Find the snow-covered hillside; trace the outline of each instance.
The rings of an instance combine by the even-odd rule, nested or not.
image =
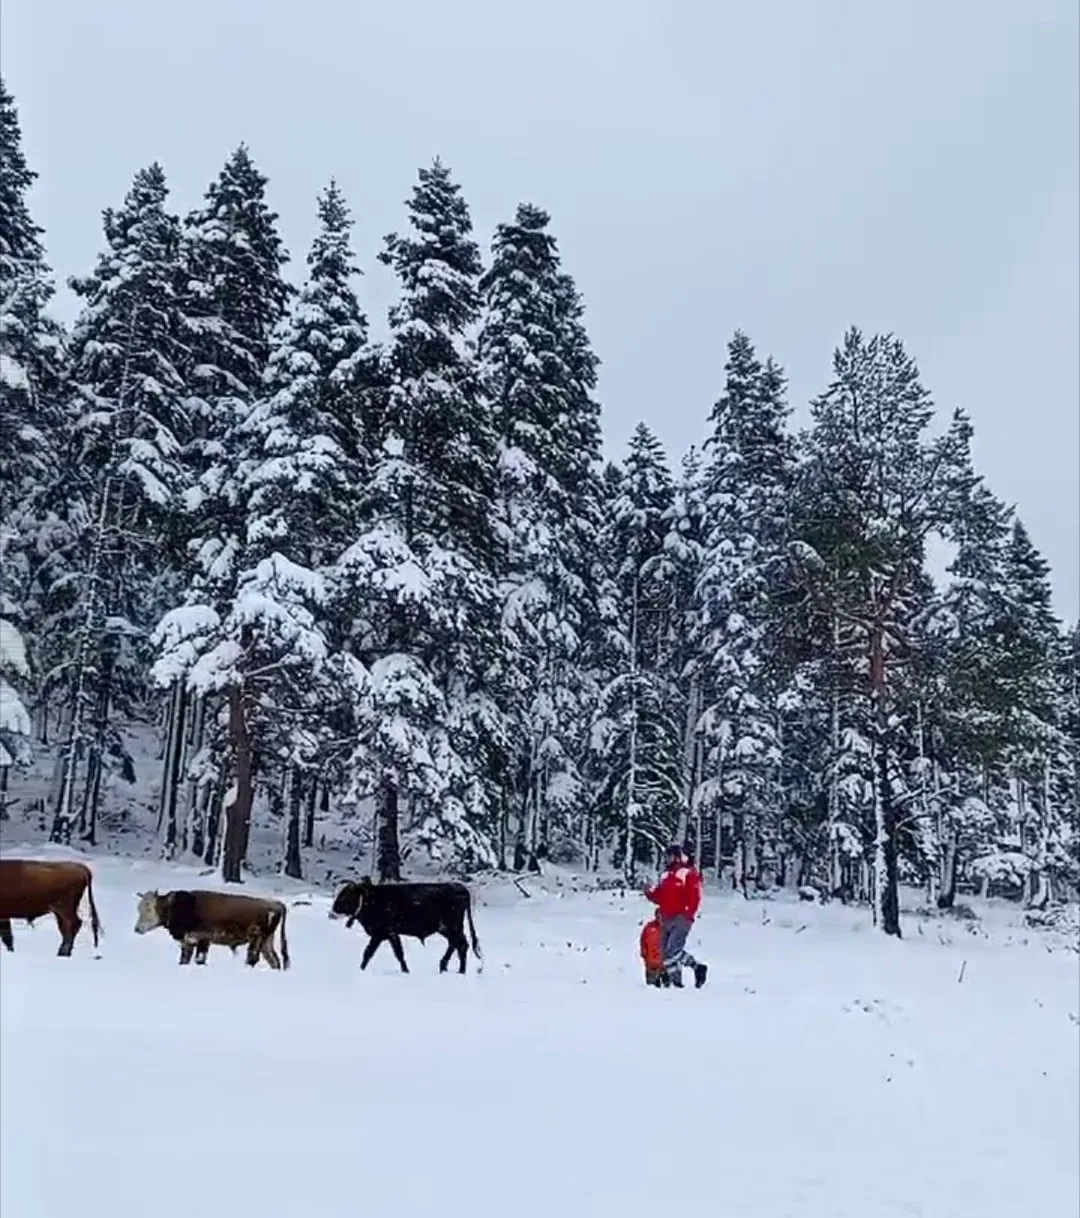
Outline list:
[[[712,1213],[730,1218],[1010,1218],[1075,1214],[1080,1182],[1077,957],[1066,937],[1023,932],[996,906],[971,926],[907,919],[905,941],[884,941],[870,930],[866,911],[709,895],[695,943],[713,969],[706,989],[679,993],[645,989],[635,956],[643,902],[632,894],[554,892],[530,881],[528,900],[509,882],[478,887],[476,922],[486,960],[483,975],[437,975],[441,943],[405,941],[412,974],[403,977],[385,947],[361,976],[362,933],[327,919],[327,895],[288,886],[291,971],[246,970],[241,959],[215,947],[207,969],[177,967],[175,945],[163,934],[133,935],[136,890],[194,883],[195,872],[144,861],[96,858],[94,893],[107,931],[98,959],[84,936],[70,961],[57,959],[54,926],[15,924],[16,952],[0,963],[0,1212],[13,1218],[189,1218],[193,1215],[275,1218],[296,1214],[497,1215]]]

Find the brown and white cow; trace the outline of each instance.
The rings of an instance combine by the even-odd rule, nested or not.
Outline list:
[[[74,861],[44,861],[24,859],[2,859],[0,863],[0,940],[8,951],[14,951],[12,919],[26,920],[31,926],[36,919],[51,913],[55,916],[61,935],[61,942],[58,955],[64,958],[71,955],[75,940],[83,924],[78,912],[85,891],[88,899],[91,926],[95,949],[98,945],[102,929],[93,898],[91,869],[84,864]]]
[[[211,943],[232,949],[247,945],[246,964],[254,968],[261,956],[273,970],[287,969],[290,963],[285,929],[286,907],[281,901],[239,894],[202,890],[176,890],[163,893],[155,891],[138,894],[138,912],[135,933],[144,934],[160,927],[166,929],[172,938],[181,944],[179,964],[189,964],[194,952],[196,964],[205,965]],[[274,947],[274,934],[280,928],[281,957]]]

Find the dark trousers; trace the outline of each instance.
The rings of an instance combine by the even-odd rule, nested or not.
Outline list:
[[[681,968],[686,967],[695,968],[698,962],[686,949],[685,945],[692,923],[689,918],[680,915],[670,919],[661,918],[661,925],[664,966],[669,975],[681,977]]]

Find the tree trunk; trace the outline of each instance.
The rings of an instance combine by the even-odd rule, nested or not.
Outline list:
[[[304,847],[310,849],[314,847],[314,832],[316,809],[318,805],[320,788],[321,784],[317,778],[313,778],[308,788],[304,822],[303,843]]]
[[[96,833],[103,772],[102,749],[100,744],[91,750],[87,768],[85,793],[80,817],[81,839],[86,845],[97,845]]]
[[[220,834],[222,815],[222,802],[224,798],[224,775],[220,775],[213,783],[205,784],[200,790],[200,823],[205,839],[205,852],[203,856],[206,863],[214,867],[218,856],[217,849]]]
[[[684,844],[688,838],[690,816],[693,807],[696,784],[697,722],[699,711],[699,685],[697,673],[691,675],[687,701],[687,710],[683,736],[683,799],[679,811],[676,833],[676,840]]]
[[[741,891],[744,897],[748,899],[748,895],[746,887],[746,854],[744,833],[745,829],[745,815],[740,811],[733,816],[733,860],[732,884],[734,891]]]
[[[300,836],[301,806],[304,795],[303,773],[295,766],[291,770],[289,786],[285,857],[283,870],[285,875],[297,879],[302,879],[302,864],[300,848]],[[315,783],[313,778],[309,784],[313,792]],[[309,793],[309,804],[313,801]]]
[[[896,833],[896,816],[889,771],[889,734],[884,637],[880,628],[874,627],[870,643],[870,677],[873,707],[875,780],[874,785],[875,834],[874,847],[874,923],[887,935],[900,937],[898,867]]]
[[[940,891],[937,900],[938,909],[952,909],[955,901],[957,880],[957,868],[958,840],[954,830],[946,842],[942,857],[942,869]]]
[[[939,768],[936,759],[931,762],[933,778],[933,831],[934,853],[928,879],[928,902],[931,908],[937,905],[940,895],[943,866],[944,827],[943,823]]]
[[[188,698],[182,681],[174,685],[169,702],[168,727],[163,776],[159,829],[164,820],[165,830],[164,854],[168,859],[175,856],[178,839],[178,821],[177,814],[179,794],[184,755],[185,725],[187,714]]]
[[[234,781],[230,801],[225,809],[225,831],[223,847],[222,876],[224,882],[241,883],[241,869],[245,859],[253,803],[252,752],[246,719],[246,711],[242,686],[235,684],[229,688],[229,721],[230,739],[234,760]]]
[[[202,856],[208,827],[205,782],[199,773],[190,775],[186,785],[186,792],[183,837],[183,848],[198,856]],[[207,701],[206,696],[192,695],[187,720],[183,755],[193,760],[197,758],[204,745]]]
[[[384,775],[377,795],[378,805],[377,862],[379,881],[400,881],[399,810],[399,793],[395,780]]]
[[[761,871],[759,841],[760,833],[759,815],[757,811],[752,810],[744,813],[742,829],[743,853],[743,871],[742,878],[744,895],[748,895],[748,886],[752,882],[757,890],[761,888]]]
[[[534,792],[535,759],[537,747],[535,733],[530,744],[529,756],[519,769],[519,778],[521,794],[521,801],[515,838],[513,866],[515,871],[521,871],[527,868],[533,847],[532,815]]]
[[[843,885],[838,826],[840,817],[839,781],[840,723],[840,695],[835,683],[837,679],[834,672],[833,677],[834,686],[831,697],[830,746],[831,752],[828,797],[829,895],[834,898],[838,896]],[[839,621],[834,617],[833,630],[834,663],[839,653]]]
[[[1041,798],[1039,802],[1040,814],[1036,855],[1031,875],[1030,893],[1027,903],[1027,908],[1042,910],[1046,908],[1050,900],[1050,887],[1048,875],[1048,863],[1051,816],[1051,770],[1048,760],[1044,765]]]
[[[630,680],[631,700],[629,740],[628,744],[629,752],[625,822],[626,843],[623,863],[625,877],[628,884],[633,882],[635,853],[634,848],[636,809],[637,763],[637,733],[638,729],[637,696],[638,584],[638,579],[635,573],[632,594],[630,650]]]

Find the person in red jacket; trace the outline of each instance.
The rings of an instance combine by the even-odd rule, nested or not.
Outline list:
[[[662,936],[664,969],[671,985],[682,987],[682,969],[687,966],[693,970],[696,988],[701,988],[705,983],[708,971],[707,965],[696,960],[686,949],[685,945],[689,932],[700,909],[703,885],[701,875],[680,845],[671,845],[665,853],[666,873],[655,887],[645,888],[644,895],[657,906]]]

